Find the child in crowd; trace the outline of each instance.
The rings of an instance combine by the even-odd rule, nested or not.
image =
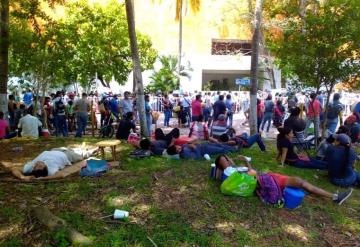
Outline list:
[[[350,189],[344,192],[338,193],[331,193],[315,186],[304,180],[298,177],[289,176],[277,173],[269,172],[268,174],[272,176],[282,191],[287,186],[295,187],[303,189],[309,192],[322,197],[327,198],[340,205],[347,199],[349,198],[353,190]],[[228,176],[237,171],[235,167],[235,162],[230,158],[226,155],[219,155],[215,161],[216,167],[222,171]],[[256,175],[256,171],[252,167],[245,157],[240,155],[238,156],[239,160],[244,162],[249,169],[249,175]]]

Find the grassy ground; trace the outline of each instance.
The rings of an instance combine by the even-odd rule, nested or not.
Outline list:
[[[122,165],[99,178],[80,178],[76,176],[57,183],[36,183],[32,184],[0,182],[0,246],[69,246],[70,244],[63,231],[51,232],[39,224],[33,216],[31,208],[40,205],[48,207],[53,213],[67,221],[69,225],[94,240],[94,246],[271,246],[355,246],[360,244],[360,190],[356,189],[350,199],[341,206],[314,196],[307,196],[301,207],[295,210],[278,209],[263,205],[257,197],[244,199],[222,195],[219,190],[219,183],[209,179],[210,161],[172,161],[157,157],[140,160],[133,160],[127,157],[130,147],[123,144],[118,154]],[[240,153],[253,157],[253,164],[256,169],[263,171],[269,170],[302,177],[314,184],[331,191],[339,189],[329,183],[325,172],[313,170],[302,170],[290,167],[279,167],[276,162],[274,144],[267,142],[268,151],[261,154],[256,146]],[[80,142],[77,139],[49,139],[29,142],[21,141],[1,143],[0,161],[22,162],[34,157],[43,150]],[[103,220],[98,218],[112,213],[114,209],[123,209],[130,211],[130,218],[124,221]],[[23,146],[23,151],[17,152],[11,151],[14,146]],[[97,142],[97,139],[85,139],[89,143]],[[9,175],[1,174],[0,181]]]

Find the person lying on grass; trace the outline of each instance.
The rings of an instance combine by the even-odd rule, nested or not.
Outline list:
[[[345,200],[349,198],[353,190],[354,189],[350,189],[344,192],[336,193],[331,193],[315,186],[304,180],[298,177],[289,176],[277,173],[271,172],[267,173],[272,176],[282,191],[283,191],[286,186],[289,186],[303,189],[315,195],[323,197],[331,200],[335,203],[341,205]],[[235,162],[231,158],[226,155],[221,155],[216,158],[215,163],[217,168],[221,170],[225,175],[229,176],[233,173],[238,171],[235,166]],[[246,167],[248,167],[248,174],[257,176],[257,172],[253,169],[251,165],[243,155],[238,156],[239,161],[243,162]]]
[[[327,169],[327,162],[323,161],[312,158],[305,155],[298,155],[294,150],[294,144],[292,143],[292,139],[294,136],[292,129],[287,127],[278,128],[279,133],[277,136],[277,147],[278,151],[277,160],[284,166],[285,163],[289,165],[301,168],[325,169]]]
[[[218,143],[207,143],[195,144],[189,143],[191,144],[186,144],[181,146],[179,145],[172,145],[167,148],[167,154],[171,156],[174,155],[179,155],[180,158],[187,159],[201,159],[203,158],[205,154],[211,155],[216,154],[223,154],[231,152],[235,152],[239,150],[237,146],[231,146]]]
[[[266,148],[264,143],[263,142],[260,134],[255,134],[249,137],[248,137],[246,133],[244,133],[241,135],[235,135],[236,133],[234,132],[234,137],[229,137],[229,135],[227,134],[222,134],[219,138],[219,142],[227,145],[234,146],[238,146],[242,148],[249,148],[254,145],[256,142],[262,152],[266,151]]]
[[[84,159],[89,157],[96,152],[97,148],[89,150],[79,149],[57,148],[50,151],[44,151],[33,160],[25,164],[22,171],[20,169],[14,168],[11,171],[14,176],[21,179],[26,180],[30,180],[35,178],[45,180],[55,179],[58,178],[62,178],[57,172],[65,168],[65,166],[69,166],[72,165],[72,162],[77,162]]]

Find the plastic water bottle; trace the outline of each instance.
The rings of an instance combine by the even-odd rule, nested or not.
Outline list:
[[[209,161],[210,159],[211,161],[211,156],[210,158],[209,154],[204,154],[204,158]]]
[[[216,164],[214,163],[212,164],[211,165],[211,169],[210,176],[211,178],[215,178],[216,177],[217,167],[216,169]]]

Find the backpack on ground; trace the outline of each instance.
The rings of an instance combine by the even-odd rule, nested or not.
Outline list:
[[[226,195],[235,196],[249,197],[253,195],[257,185],[256,178],[245,173],[234,172],[227,178],[223,182],[220,187],[221,192]]]
[[[97,160],[91,159],[86,161],[86,166],[82,167],[80,171],[80,176],[84,177],[85,176],[100,176],[104,173],[108,171],[110,168],[110,167],[107,161],[103,160]]]
[[[257,176],[258,183],[258,187],[256,191],[257,194],[264,203],[267,204],[272,205],[279,208],[283,207],[284,203],[283,193],[275,180],[271,175],[267,174],[261,174]]]

